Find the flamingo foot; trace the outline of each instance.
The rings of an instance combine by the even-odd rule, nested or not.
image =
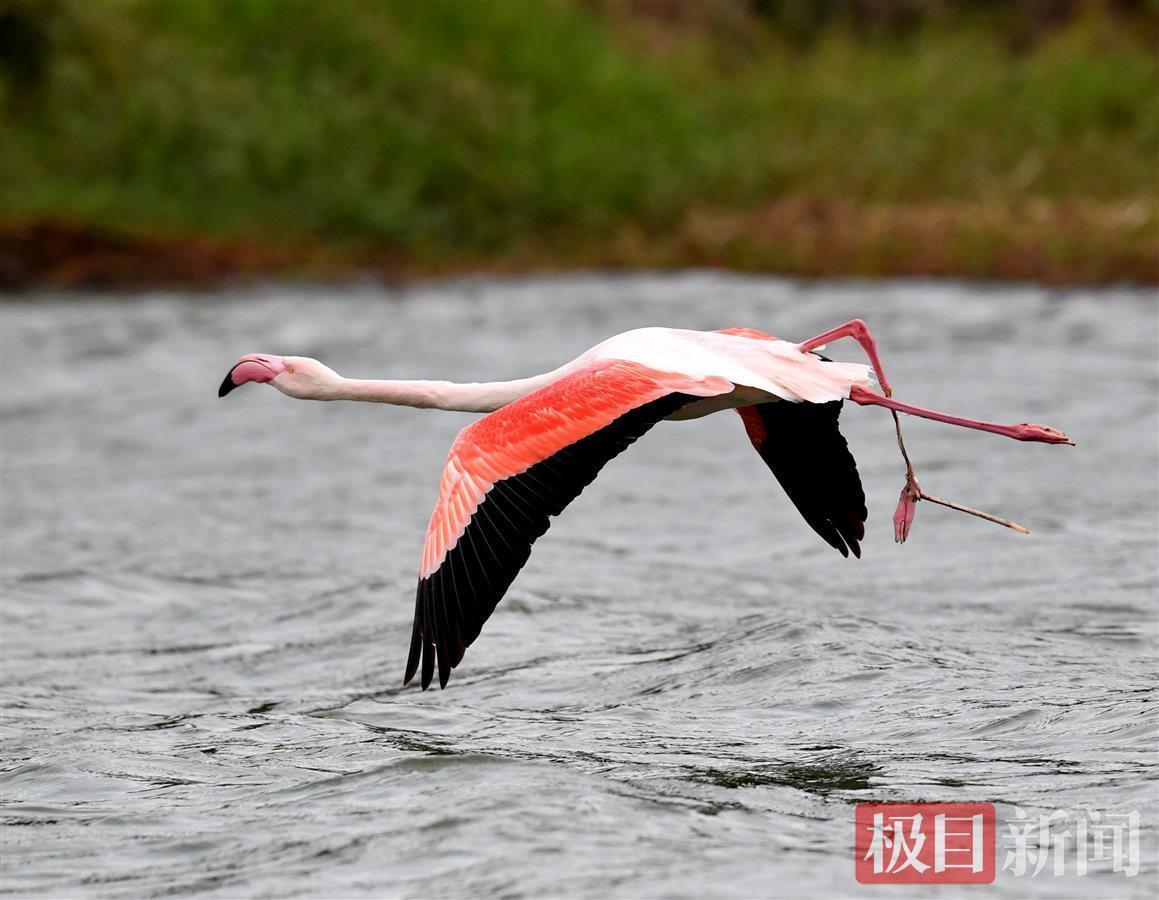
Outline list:
[[[916,504],[923,496],[919,486],[911,471],[907,472],[906,483],[901,492],[893,518],[895,537],[895,543],[904,543],[908,536],[916,515]]]

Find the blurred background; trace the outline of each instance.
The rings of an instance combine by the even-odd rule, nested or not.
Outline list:
[[[936,275],[1068,283],[1159,282],[1159,2],[1151,0],[542,0],[387,2],[282,0],[0,0],[0,286],[55,284],[85,287],[213,283],[225,277],[275,275],[329,277],[368,271],[390,278],[451,272],[706,266],[798,275]]]

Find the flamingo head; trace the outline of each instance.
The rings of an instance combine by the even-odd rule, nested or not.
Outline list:
[[[1050,426],[1031,423],[1023,423],[1013,427],[1016,433],[1011,436],[1019,440],[1028,441],[1035,441],[1056,444],[1066,444],[1074,446],[1075,442],[1063,432]]]
[[[341,378],[335,372],[316,360],[303,357],[285,357],[267,354],[250,354],[240,358],[229,371],[218,390],[218,396],[223,397],[239,386],[247,382],[268,383],[289,396],[305,399],[326,399],[328,392]]]

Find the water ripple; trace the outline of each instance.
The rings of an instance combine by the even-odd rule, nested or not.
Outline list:
[[[1057,809],[1143,812],[1143,874],[1129,881],[1106,871],[1054,883],[1000,875],[988,895],[1147,896],[1158,866],[1155,737],[1159,497],[1154,296],[908,284],[804,284],[699,273],[688,276],[445,283],[407,291],[264,289],[218,300],[165,295],[5,304],[0,341],[0,594],[3,755],[0,770],[0,868],[6,893],[24,896],[673,896],[860,896],[848,845],[857,801],[988,800],[1032,813]],[[898,390],[914,401],[1007,419],[1045,418],[1089,439],[1069,454],[917,423],[906,428],[929,489],[1024,518],[1035,534],[1026,540],[940,509],[921,509],[910,543],[895,547],[887,523],[901,477],[887,419],[853,408],[842,419],[865,480],[871,515],[863,560],[840,560],[803,525],[747,445],[735,416],[662,426],[608,468],[551,530],[444,692],[401,688],[416,560],[446,446],[468,417],[370,407],[296,404],[254,388],[219,403],[212,393],[223,364],[254,347],[315,354],[354,374],[483,380],[549,369],[613,331],[659,322],[700,328],[747,322],[802,337],[857,315],[872,320]],[[28,348],[41,360],[39,384],[25,378]]]

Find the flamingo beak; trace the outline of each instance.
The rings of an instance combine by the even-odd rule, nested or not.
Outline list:
[[[287,369],[282,357],[253,354],[242,357],[231,369],[218,389],[218,398],[224,397],[237,387],[247,382],[267,383]]]

